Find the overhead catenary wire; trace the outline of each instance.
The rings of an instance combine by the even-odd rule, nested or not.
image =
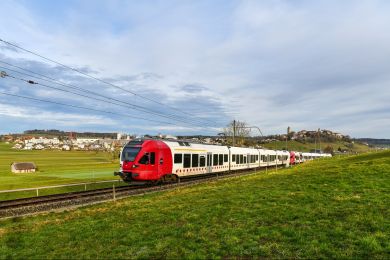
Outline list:
[[[122,87],[118,86],[107,81],[91,75],[87,73],[81,71],[77,69],[71,67],[62,63],[46,57],[33,51],[27,49],[15,44],[9,42],[0,38],[0,41],[6,44],[15,48],[19,49],[36,56],[53,63],[73,71],[90,78],[93,79],[110,86],[116,88],[134,95],[144,99],[155,103],[169,108],[173,110],[177,111],[190,116],[196,116],[192,114],[181,110],[150,98],[145,96],[126,89]],[[201,120],[215,123],[211,120],[205,119]]]
[[[63,86],[64,87],[74,89],[78,91],[94,95],[120,103],[132,109],[143,112],[171,119],[182,122],[188,122],[200,124],[205,125],[199,120],[188,120],[187,118],[179,117],[173,114],[165,114],[143,106],[137,105],[127,102],[111,97],[92,91],[83,88],[68,84],[63,83],[39,73],[34,72],[12,64],[0,60],[0,63],[6,64],[8,66],[14,67],[21,70],[26,71],[30,73],[39,75],[39,77],[29,74],[11,69],[7,67],[0,66],[0,68],[20,74],[25,76],[30,77],[48,82]],[[61,89],[57,88],[57,90],[62,91]],[[207,126],[211,126],[208,123]],[[115,104],[118,105],[120,104]]]
[[[82,97],[94,100],[111,104],[119,106],[124,106],[122,103],[122,105],[111,101],[82,94],[68,90],[63,89],[37,82],[38,81],[29,80],[13,76],[14,75],[6,74],[6,76],[17,80],[23,81],[23,82],[35,85],[39,85],[48,88],[63,92],[68,93]],[[131,104],[126,106],[132,109],[146,113],[152,114],[158,116],[173,120],[192,126],[202,127],[203,128],[211,127],[212,126],[207,126],[196,124],[197,123],[188,122],[184,120],[175,118],[171,116],[169,116],[155,112],[149,111],[135,107],[134,108]],[[108,97],[102,96],[106,99]],[[4,68],[1,65],[0,68]],[[8,70],[12,71],[14,70],[11,70],[7,68]],[[16,72],[18,71],[13,71]]]
[[[73,108],[82,109],[97,112],[115,115],[127,117],[134,119],[138,119],[157,123],[167,124],[172,125],[176,125],[176,124],[169,122],[167,122],[156,120],[140,117],[134,116],[130,116],[126,114],[116,113],[117,112],[108,111],[97,109],[81,106],[63,103],[61,102],[54,101],[42,99],[31,97],[15,94],[0,91],[0,94],[25,99],[41,102],[70,107]]]

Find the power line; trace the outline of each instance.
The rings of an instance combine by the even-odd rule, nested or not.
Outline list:
[[[121,90],[129,93],[144,99],[167,107],[187,115],[193,116],[195,116],[191,114],[174,107],[165,104],[155,100],[126,89],[113,84],[109,82],[96,77],[88,74],[77,69],[73,68],[69,66],[46,57],[33,51],[28,50],[15,44],[11,43],[0,38],[0,41],[6,44],[34,55],[58,65],[88,77]],[[205,120],[211,122],[213,122],[210,120]]]
[[[128,105],[127,107],[131,106],[131,108],[145,113],[149,113],[167,118],[176,119],[174,118],[179,118],[182,120],[176,120],[182,122],[186,121],[190,122],[195,122],[199,124],[203,124],[204,122],[200,116],[198,120],[196,119],[188,120],[187,118],[178,116],[174,114],[165,114],[143,106],[137,105],[114,98],[103,95],[99,93],[69,84],[63,83],[51,77],[38,73],[32,71],[12,64],[4,61],[0,60],[0,62],[7,65],[18,69],[24,71],[41,76],[42,77],[37,77],[33,75],[10,69],[10,68],[0,66],[1,68],[23,75],[48,82],[60,85],[67,88],[75,89],[82,92],[94,95],[118,102],[124,104]],[[216,126],[216,122],[212,122],[215,124],[212,126]],[[205,120],[208,121],[210,120]]]
[[[96,109],[80,106],[63,103],[59,102],[41,99],[30,97],[14,94],[4,92],[0,92],[0,94],[10,96],[26,99],[41,102],[53,104],[70,107],[74,108],[87,110],[109,114],[115,115],[128,117],[130,118],[143,120],[153,122],[166,124],[175,125],[175,124],[168,122],[161,121],[140,117],[135,116],[131,116],[124,114],[108,111]]]
[[[98,101],[120,106],[122,107],[123,105],[110,101],[94,97],[63,89],[55,87],[40,83],[39,82],[30,80],[24,79],[7,74],[6,75],[6,76],[11,78],[25,82],[30,84],[43,86],[44,87],[71,94],[91,99]],[[139,106],[133,105],[129,103],[129,105],[125,105],[125,106],[138,111],[151,114],[180,122],[181,122],[188,125],[195,126],[200,126],[199,124],[188,122],[184,120],[175,118],[172,116],[168,116],[151,110],[143,109],[143,108]],[[13,70],[8,68],[5,68],[6,69],[15,72],[36,78],[38,78],[37,77],[16,71]],[[96,93],[97,95],[107,99],[112,99],[103,95]],[[86,92],[83,89],[75,87],[80,91]],[[128,103],[117,100],[122,103]],[[88,92],[94,93],[95,92],[87,91]],[[0,66],[0,68],[4,68],[4,67]],[[116,101],[116,99],[113,99],[114,100]]]

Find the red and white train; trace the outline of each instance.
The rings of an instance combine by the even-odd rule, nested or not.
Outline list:
[[[120,171],[114,174],[120,176],[124,181],[129,182],[139,181],[144,182],[174,182],[183,177],[232,171],[265,167],[287,166],[300,163],[322,157],[330,157],[330,154],[305,153],[298,152],[278,151],[262,149],[235,147],[224,146],[193,143],[185,141],[175,140],[168,140],[142,139],[131,141],[122,148],[120,159]]]

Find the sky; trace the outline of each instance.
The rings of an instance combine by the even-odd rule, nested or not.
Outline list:
[[[265,135],[285,133],[289,125],[293,131],[327,129],[357,137],[390,138],[390,1],[351,1],[326,0],[312,1],[299,0],[291,1],[231,1],[225,0],[201,1],[171,0],[157,1],[91,1],[13,1],[3,0],[0,12],[0,39],[36,53],[59,63],[52,62],[0,41],[0,70],[13,77],[0,78],[0,134],[20,132],[29,129],[57,129],[71,131],[121,132],[140,134],[171,134],[175,135],[218,134],[230,122],[235,119],[260,128]],[[29,84],[22,80],[33,80],[40,84]],[[17,96],[30,97],[36,100],[22,98]]]

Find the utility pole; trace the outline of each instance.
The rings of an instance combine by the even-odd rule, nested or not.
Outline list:
[[[286,142],[286,152],[288,149],[287,144],[289,135],[290,133],[290,131],[291,129],[289,125],[287,129]]]
[[[235,142],[236,128],[236,120],[233,120],[233,138],[232,142],[233,140],[233,146],[232,144],[233,148],[235,146]]]
[[[321,139],[320,133],[321,135],[320,130],[320,128],[318,128],[318,133],[319,147],[319,151],[321,154],[321,140],[320,137]]]
[[[236,132],[236,128],[247,129],[257,129],[262,137],[264,137],[264,134],[263,136],[262,132],[259,127],[255,126],[238,126],[237,128],[236,124],[236,120],[233,120],[233,146],[235,146],[235,140]]]

